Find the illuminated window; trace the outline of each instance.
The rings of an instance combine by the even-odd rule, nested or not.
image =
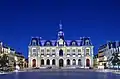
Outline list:
[[[89,40],[86,40],[86,45],[89,45]]]
[[[75,45],[77,44],[74,42],[72,42],[73,47]]]
[[[50,46],[50,42],[45,43],[49,46]]]
[[[35,47],[36,43],[36,40],[33,40],[32,42],[32,46],[33,44]]]

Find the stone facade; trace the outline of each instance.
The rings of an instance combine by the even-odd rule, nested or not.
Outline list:
[[[56,40],[43,40],[37,37],[33,37],[30,42],[30,45],[28,47],[28,62],[29,68],[36,67],[56,67],[54,68],[58,67],[56,68],[62,67],[66,68],[77,67],[85,68],[86,67],[93,67],[93,47],[89,37],[83,37],[78,40],[65,40],[64,35],[63,29],[62,28],[62,24],[60,24],[60,28],[58,32],[58,39]]]

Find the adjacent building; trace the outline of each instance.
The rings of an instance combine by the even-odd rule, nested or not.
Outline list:
[[[4,67],[9,68],[13,70],[14,70],[16,65],[17,65],[21,66],[20,60],[21,61],[23,62],[21,63],[24,64],[25,58],[23,55],[17,52],[12,48],[4,44],[2,43],[4,42],[0,42],[0,67]],[[22,69],[24,66],[23,64],[22,67],[23,65]],[[16,60],[17,60],[17,61],[16,62]]]
[[[93,67],[93,50],[94,46],[93,46],[89,37],[82,37],[77,40],[66,40],[64,34],[61,22],[59,25],[60,27],[58,31],[57,39],[53,40],[44,40],[38,37],[32,37],[30,41],[30,43],[28,47],[28,59],[29,65],[28,63],[29,68],[38,67],[42,68],[43,67],[61,68],[70,68],[79,67],[84,68],[89,67]]]
[[[113,42],[108,42],[105,44],[100,46],[98,50],[99,66],[99,68],[107,68],[105,67],[109,68],[112,67],[112,63],[110,61],[113,55],[113,53],[120,53],[120,41],[115,41]]]

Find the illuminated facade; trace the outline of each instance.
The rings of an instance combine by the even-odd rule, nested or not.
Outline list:
[[[104,68],[108,68],[112,67],[111,58],[113,57],[113,53],[119,53],[120,55],[120,41],[115,41],[113,42],[108,42],[105,44],[100,46],[98,50],[98,54],[99,64],[99,68],[102,68],[100,67]]]
[[[93,67],[93,48],[92,44],[90,40],[90,38],[86,37],[82,37],[78,40],[65,40],[64,35],[63,29],[62,28],[62,24],[59,24],[60,28],[58,32],[58,35],[57,40],[43,40],[37,37],[34,37],[32,38],[28,47],[28,62],[29,68],[36,67],[45,67],[60,68],[58,67],[63,68],[70,68],[81,67],[79,68]]]

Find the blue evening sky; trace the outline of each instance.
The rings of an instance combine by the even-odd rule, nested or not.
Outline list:
[[[83,36],[90,37],[92,42],[95,47],[95,51],[94,52],[96,55],[99,45],[106,43],[106,42],[112,40],[110,41],[120,40],[120,1],[118,0],[0,0],[0,40],[2,41],[9,46],[16,49],[16,50],[22,52],[27,58],[28,45],[32,36],[38,36],[43,38],[44,39],[57,39],[57,32],[59,28],[58,24],[61,19],[62,21],[63,27],[65,35],[65,39],[78,39]]]

